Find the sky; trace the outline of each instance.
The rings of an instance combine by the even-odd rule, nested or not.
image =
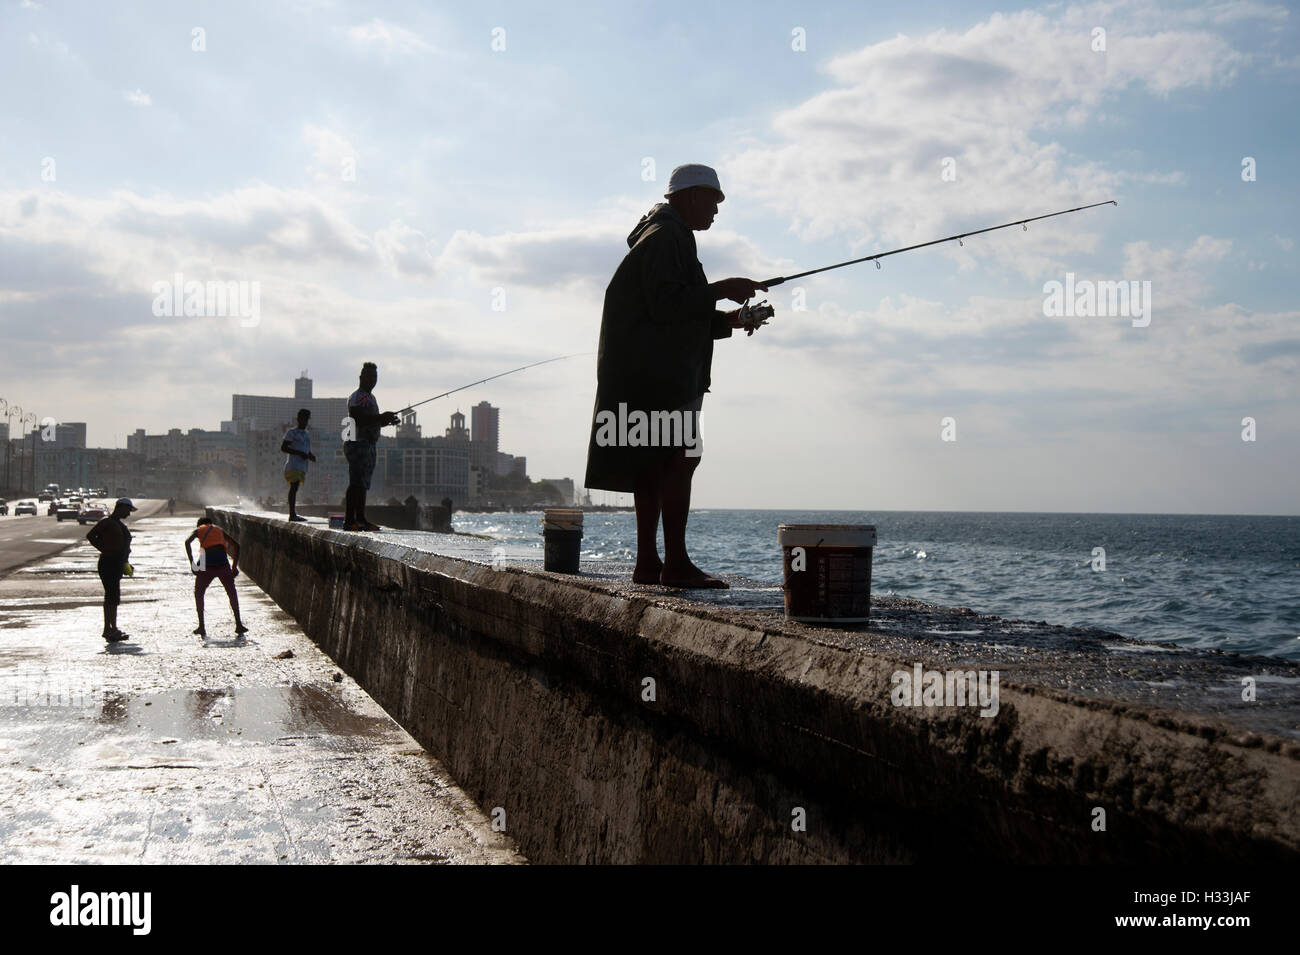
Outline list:
[[[673,166],[697,161],[717,168],[726,197],[712,228],[695,236],[707,276],[766,278],[1109,198],[1111,205],[801,279],[770,290],[776,316],[756,334],[718,342],[701,424],[704,446],[692,503],[704,507],[1300,514],[1300,288],[1296,266],[1299,54],[1297,11],[1269,2],[996,5],[975,3],[460,4],[328,2],[2,2],[0,42],[0,397],[42,417],[87,422],[90,446],[121,447],[133,429],[218,428],[234,394],[291,394],[293,377],[306,368],[320,397],[348,395],[363,360],[380,365],[379,404],[392,409],[530,361],[585,352],[422,407],[425,434],[440,433],[451,413],[485,399],[501,409],[501,450],[527,456],[531,477],[584,477],[603,294],[638,219],[661,199]],[[239,282],[257,313],[169,315],[158,290],[181,282]],[[1051,310],[1048,290],[1072,282],[1126,282],[1150,293],[1145,318],[1106,308]]]

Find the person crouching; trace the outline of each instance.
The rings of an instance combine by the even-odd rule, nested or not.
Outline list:
[[[249,630],[242,624],[234,579],[238,572],[239,545],[236,540],[216,527],[208,517],[200,517],[196,528],[184,542],[185,549],[192,571],[195,575],[195,601],[198,618],[198,626],[192,633],[206,638],[204,614],[205,592],[214,578],[220,580],[226,591],[236,624],[236,634],[240,637]],[[195,563],[190,544],[197,539],[201,548],[199,560]]]

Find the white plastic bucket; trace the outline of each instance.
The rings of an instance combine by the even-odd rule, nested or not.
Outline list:
[[[778,529],[778,539],[782,550],[786,617],[792,620],[814,623],[861,623],[869,620],[872,559],[877,529],[871,525],[825,524],[781,524]]]

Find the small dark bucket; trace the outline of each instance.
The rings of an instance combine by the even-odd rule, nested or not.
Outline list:
[[[797,621],[824,624],[869,622],[873,547],[876,542],[876,528],[870,525],[782,524],[777,531],[783,555],[786,618]]]
[[[543,524],[544,548],[544,569],[553,572],[571,574],[579,574],[583,516],[582,510],[566,509],[549,509],[544,512]]]

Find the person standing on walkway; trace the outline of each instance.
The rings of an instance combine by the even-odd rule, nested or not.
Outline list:
[[[198,619],[198,626],[192,633],[201,637],[206,637],[204,605],[206,590],[214,578],[220,580],[227,594],[236,624],[236,635],[240,637],[249,630],[242,624],[234,578],[238,575],[239,546],[237,540],[218,529],[207,516],[198,519],[197,527],[185,541],[184,546],[191,568],[196,576],[194,596]],[[199,561],[195,564],[190,544],[197,539],[201,548]]]
[[[742,304],[765,286],[746,278],[729,278],[710,284],[699,261],[693,232],[709,229],[724,198],[716,171],[706,165],[688,164],[672,170],[665,202],[653,206],[627,238],[629,249],[605,292],[598,352],[597,389],[584,486],[634,493],[638,542],[633,581],[685,588],[727,588],[727,583],[704,572],[689,559],[685,539],[693,474],[700,460],[698,420],[704,394],[708,391],[714,343],[744,325],[738,310],[720,311],[715,304],[725,298]],[[682,422],[680,441],[639,443],[611,437],[610,420],[629,411],[652,421],[676,418]],[[657,553],[657,536],[661,515],[665,546],[662,562]]]
[[[168,499],[167,505],[169,516],[173,516],[175,511],[175,501],[174,496]]]
[[[129,563],[132,536],[124,522],[131,512],[137,510],[130,499],[122,498],[117,501],[111,514],[98,522],[87,534],[87,540],[99,551],[98,572],[105,591],[103,606],[104,622],[103,638],[110,643],[127,640],[130,636],[117,628],[117,609],[121,602],[120,583],[123,576],[132,574]]]
[[[365,362],[360,373],[359,388],[348,398],[348,414],[352,421],[353,440],[344,440],[344,454],[349,466],[349,484],[345,499],[345,531],[380,531],[380,526],[368,522],[365,516],[365,501],[376,462],[377,444],[382,427],[400,423],[400,416],[393,412],[380,412],[378,403],[372,393],[378,379],[377,366],[372,362]]]
[[[310,414],[309,409],[300,409],[297,413],[297,427],[287,431],[282,441],[281,451],[288,455],[285,464],[284,477],[289,486],[288,498],[289,522],[305,522],[306,518],[299,516],[296,511],[296,500],[299,489],[305,481],[309,463],[318,460],[311,452],[311,444],[308,429]]]

